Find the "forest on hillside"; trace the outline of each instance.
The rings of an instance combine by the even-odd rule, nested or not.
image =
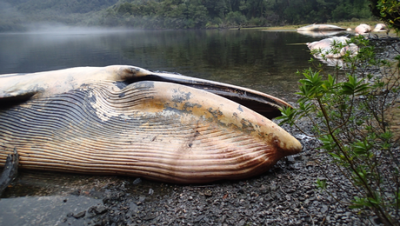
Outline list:
[[[271,26],[293,24],[316,23],[336,22],[347,20],[351,20],[370,19],[372,15],[368,6],[369,0],[222,0],[218,1],[212,0],[136,0],[126,1],[121,1],[102,12],[101,25],[114,26],[120,25],[147,28],[200,28],[242,26]]]
[[[373,18],[369,8],[370,0],[217,0],[94,0],[69,0],[65,1],[53,0],[0,0],[0,31],[22,30],[27,24],[42,23],[60,23],[68,25],[87,26],[108,26],[117,27],[121,26],[148,29],[161,29],[165,28],[180,29],[205,28],[220,28],[240,26],[270,26],[315,23],[324,23],[344,21],[354,21]]]

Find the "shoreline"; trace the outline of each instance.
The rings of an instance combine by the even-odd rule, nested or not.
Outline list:
[[[16,219],[25,218],[38,224],[79,225],[162,225],[259,225],[263,224],[286,225],[340,224],[353,225],[373,225],[380,222],[372,215],[361,214],[356,210],[352,210],[317,189],[315,183],[316,179],[323,179],[327,177],[321,171],[329,172],[329,177],[335,178],[343,188],[355,194],[348,182],[331,165],[330,160],[320,153],[318,149],[318,141],[310,137],[304,136],[294,129],[284,125],[283,128],[300,140],[303,145],[303,152],[281,160],[264,174],[249,179],[236,181],[223,181],[202,185],[178,185],[154,182],[138,178],[118,176],[90,176],[70,174],[55,174],[39,172],[24,172],[12,183],[13,189],[32,189],[29,197],[34,201],[30,203],[24,203],[26,197],[15,198],[16,202],[21,203],[20,207],[12,205],[6,210],[10,217]],[[31,208],[26,208],[38,204],[43,200],[47,200],[46,206],[53,208],[69,205],[74,207],[64,209],[56,214],[57,222],[53,223],[46,222],[49,209]],[[339,197],[346,198],[339,190],[329,190]],[[4,197],[11,199],[12,192],[5,192]],[[307,122],[303,120],[302,125],[307,128]],[[87,198],[96,201],[86,203]]]

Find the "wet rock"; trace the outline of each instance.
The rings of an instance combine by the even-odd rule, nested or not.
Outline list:
[[[138,211],[138,206],[133,202],[132,201],[129,205],[129,209],[130,211],[135,213],[136,212]]]
[[[156,215],[152,213],[150,213],[146,215],[143,219],[144,221],[148,221],[153,219],[156,218]]]
[[[81,190],[79,189],[76,190],[70,193],[72,195],[79,196],[81,192]]]
[[[291,164],[295,162],[295,160],[293,156],[287,156],[286,159],[288,164]]]
[[[133,181],[133,185],[136,185],[141,183],[142,182],[141,178],[137,178]]]
[[[97,206],[93,206],[89,208],[88,212],[98,214],[96,215],[102,214],[108,211],[108,210],[104,205],[101,205]]]
[[[73,214],[73,217],[77,219],[84,217],[86,214],[86,210],[80,212],[79,213]]]

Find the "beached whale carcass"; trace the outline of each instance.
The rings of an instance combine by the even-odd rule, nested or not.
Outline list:
[[[344,67],[348,66],[343,62],[342,57],[349,52],[350,56],[355,56],[358,52],[358,46],[353,43],[349,43],[350,39],[344,36],[336,36],[334,37],[326,38],[319,41],[312,42],[306,44],[311,51],[314,57],[323,62],[329,66],[335,66]],[[335,44],[338,45],[336,49],[334,48]],[[342,46],[339,48],[339,44]]]
[[[316,32],[323,31],[342,31],[347,30],[343,28],[335,25],[323,24],[311,24],[313,25],[309,25],[302,27],[298,28],[297,31],[312,31]]]
[[[378,32],[387,31],[387,26],[385,24],[381,23],[377,23],[374,28],[373,30],[374,32]]]
[[[365,24],[362,24],[358,25],[355,29],[355,33],[357,34],[361,34],[361,35],[363,34],[370,33],[372,29],[371,28],[369,25]]]
[[[313,24],[311,25],[305,26],[297,29],[297,32],[301,34],[309,36],[316,37],[332,36],[337,35],[345,31],[345,29],[334,25],[324,24]]]
[[[348,43],[351,39],[345,36],[336,36],[334,37],[326,38],[319,41],[311,42],[312,43],[307,43],[308,48],[312,51],[316,51],[314,55],[314,56],[319,57],[332,58],[337,59],[335,58],[340,58],[346,54],[346,52],[350,52],[352,56],[358,53],[358,46],[352,43]],[[337,51],[333,51],[335,43],[336,44],[340,44],[344,45]]]
[[[263,93],[241,87],[168,73],[157,73],[133,66],[110,66],[106,67],[84,67],[28,74],[10,74],[0,76],[0,164],[4,164],[7,155],[17,149],[19,156],[19,168],[93,174],[107,174],[128,175],[174,183],[204,183],[224,179],[240,179],[249,177],[265,172],[281,158],[287,155],[298,153],[302,148],[300,143],[288,133],[267,118],[279,115],[279,107],[290,106],[282,100]]]

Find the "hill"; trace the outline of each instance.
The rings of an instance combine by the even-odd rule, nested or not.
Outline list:
[[[85,26],[120,26],[150,29],[160,29],[164,28],[175,29],[214,28],[289,25],[311,23],[326,23],[342,21],[354,21],[371,19],[372,15],[368,6],[370,0],[292,0],[288,1],[242,0],[121,0],[70,0],[66,1],[54,0],[0,0],[0,31],[21,30],[28,24],[46,22]]]
[[[0,31],[18,31],[27,29],[27,27],[33,24],[44,23],[60,23],[70,25],[89,25],[98,19],[99,11],[111,6],[118,2],[118,0],[70,0],[66,1],[54,0],[0,0]]]

